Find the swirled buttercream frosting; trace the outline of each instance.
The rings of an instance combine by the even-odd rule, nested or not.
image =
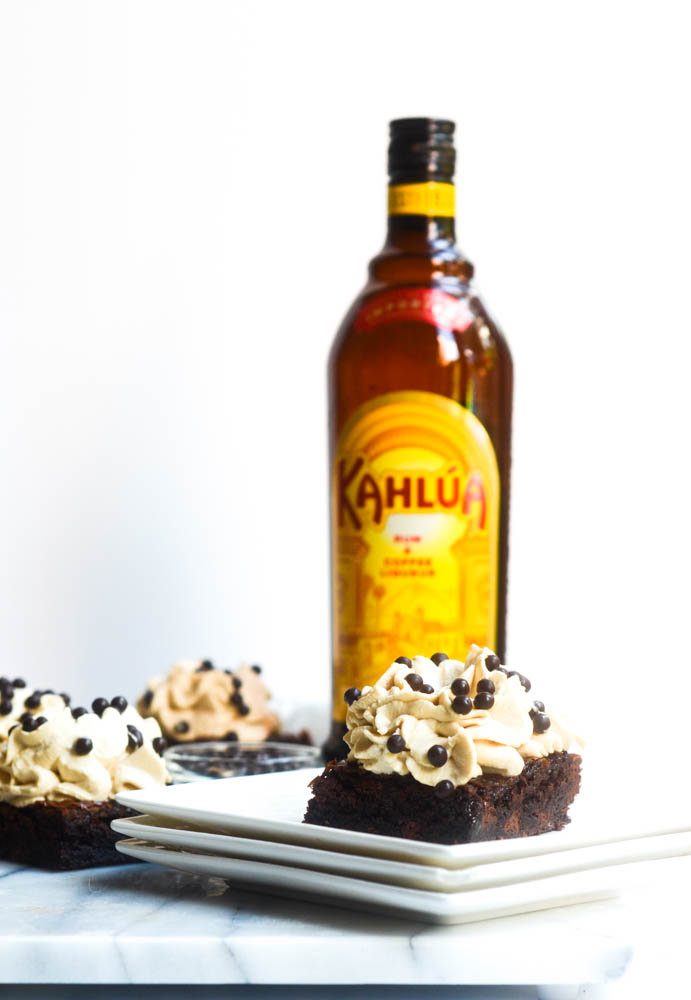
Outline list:
[[[0,742],[6,740],[10,731],[17,723],[20,717],[25,714],[34,714],[50,718],[63,711],[67,703],[66,696],[49,691],[38,689],[28,688],[23,684],[15,687],[10,681],[0,687]],[[4,677],[0,681],[6,681]]]
[[[437,654],[431,659],[421,656],[396,660],[373,686],[347,691],[346,742],[350,748],[348,759],[377,774],[409,774],[423,784],[434,786],[445,780],[457,787],[485,773],[509,776],[520,774],[526,759],[544,757],[555,751],[567,750],[579,740],[539,701],[533,700],[527,678],[502,666],[497,656],[489,648],[472,645],[465,662]]]
[[[113,699],[121,707],[99,707],[99,713],[84,711],[76,717],[67,705],[50,717],[36,714],[15,725],[0,748],[0,800],[20,807],[41,801],[60,801],[74,799],[85,801],[104,801],[127,789],[137,789],[165,783],[168,779],[165,763],[161,755],[165,743],[156,720],[145,719],[123,699]]]
[[[235,739],[246,741],[263,741],[278,728],[278,718],[268,707],[270,695],[259,675],[259,668],[243,665],[234,671],[217,669],[208,661],[186,660],[174,665],[167,677],[152,678],[145,693],[138,701],[137,706],[142,715],[156,717],[167,738],[180,742],[200,740]]]

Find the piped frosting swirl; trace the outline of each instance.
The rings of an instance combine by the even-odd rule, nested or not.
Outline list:
[[[455,787],[485,773],[511,776],[521,773],[526,760],[569,748],[577,739],[550,712],[549,727],[542,733],[534,720],[545,718],[546,712],[538,709],[528,693],[529,682],[519,674],[507,671],[490,649],[472,645],[465,662],[447,658],[436,661],[418,655],[408,661],[394,663],[373,686],[364,688],[352,701],[346,715],[347,732],[344,738],[350,748],[349,759],[378,774],[410,774],[419,782],[433,786],[449,780]],[[459,697],[451,688],[459,678],[466,682],[472,706],[464,715],[453,707]],[[394,753],[388,746],[391,737],[397,734],[402,738],[404,749]],[[491,690],[491,698],[480,698],[483,688]],[[402,740],[392,740],[394,750]],[[489,708],[476,707],[489,702]]]
[[[42,801],[60,801],[74,799],[85,801],[106,801],[121,791],[165,783],[168,779],[167,768],[161,754],[164,744],[158,724],[154,719],[144,719],[129,705],[122,711],[109,706],[100,714],[87,712],[75,718],[63,701],[61,709],[49,716],[35,716],[28,729],[22,724],[16,724],[0,749],[0,800],[16,806],[23,806]]]
[[[242,665],[234,671],[217,669],[208,661],[184,660],[174,665],[167,677],[152,678],[144,695],[139,699],[137,706],[142,715],[156,717],[167,738],[180,742],[234,738],[244,741],[263,741],[278,728],[278,717],[267,707],[270,696],[258,673],[258,668]]]
[[[10,684],[3,687],[0,702],[0,742],[6,739],[10,731],[24,713],[30,712],[36,715],[51,718],[63,711],[67,703],[64,696],[40,689],[29,688],[24,685],[15,687]]]

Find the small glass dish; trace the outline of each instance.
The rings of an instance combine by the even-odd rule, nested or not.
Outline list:
[[[323,760],[320,747],[297,744],[274,742],[244,742],[215,741],[178,744],[167,749],[164,754],[172,780],[177,783],[208,779],[235,777],[322,766]]]

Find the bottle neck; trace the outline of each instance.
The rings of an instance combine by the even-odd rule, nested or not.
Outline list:
[[[387,249],[396,249],[411,253],[426,253],[455,245],[455,190],[453,184],[427,181],[419,183],[391,185],[388,190],[388,226],[386,242]]]

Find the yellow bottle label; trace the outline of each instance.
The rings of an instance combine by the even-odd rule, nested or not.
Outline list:
[[[408,391],[381,395],[355,411],[343,430],[333,465],[331,505],[332,524],[334,719],[345,719],[344,689],[373,683],[397,656],[444,650],[462,656],[471,643],[495,646],[498,579],[499,476],[495,452],[486,429],[472,413],[454,401],[433,393]]]
[[[400,185],[393,185],[388,188],[388,211],[390,215],[400,214],[423,215],[438,217],[455,217],[455,189],[454,184],[429,181],[420,183]]]

